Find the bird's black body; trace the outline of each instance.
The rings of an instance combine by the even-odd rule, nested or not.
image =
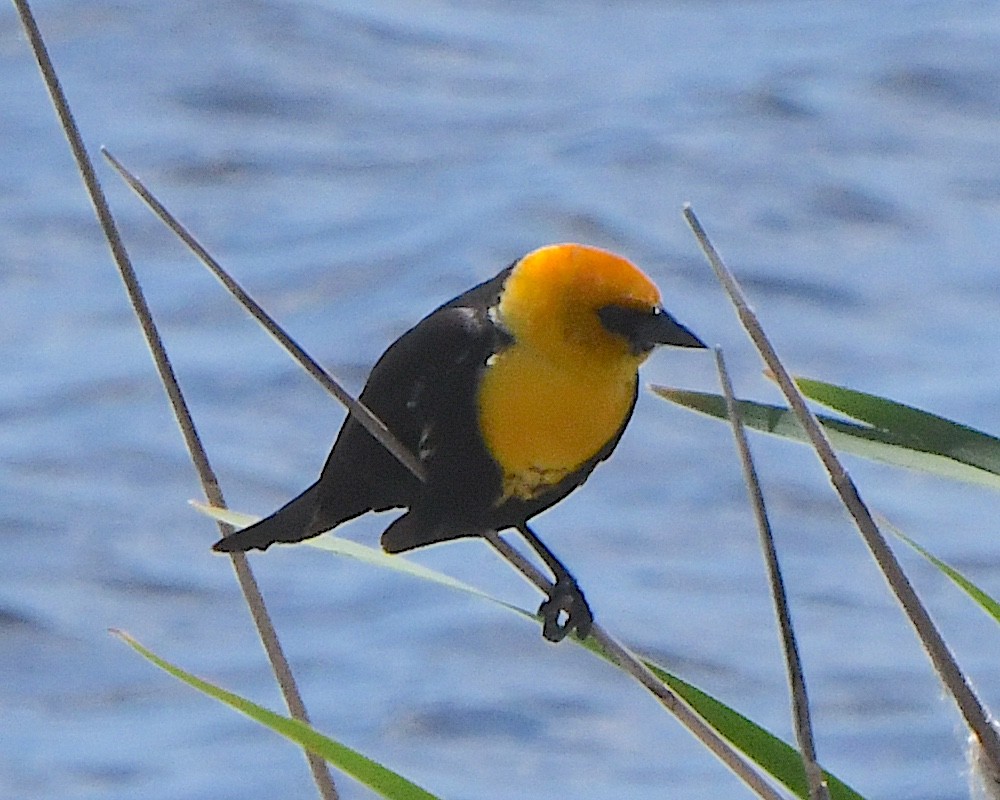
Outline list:
[[[317,482],[269,517],[219,542],[216,550],[265,549],[273,543],[308,539],[367,512],[404,508],[410,509],[384,532],[381,543],[387,552],[401,552],[440,541],[518,526],[567,495],[584,482],[597,464],[611,454],[624,431],[626,424],[598,455],[546,494],[527,502],[515,497],[494,508],[501,495],[501,471],[487,450],[479,429],[476,392],[478,377],[488,358],[509,343],[509,335],[490,318],[489,309],[495,307],[511,267],[441,306],[396,340],[377,361],[359,398],[425,466],[428,480],[424,484],[350,416],[346,419]]]
[[[225,552],[265,549],[275,542],[295,542],[316,536],[366,512],[403,508],[408,510],[384,531],[381,542],[385,551],[395,553],[451,539],[511,528],[521,531],[554,572],[562,594],[551,614],[554,619],[561,610],[576,618],[572,625],[585,634],[590,624],[590,611],[569,573],[527,527],[527,520],[562,499],[585,481],[598,463],[610,455],[621,438],[635,402],[636,388],[621,427],[597,454],[559,481],[527,499],[504,495],[503,472],[490,452],[481,432],[477,391],[489,359],[514,343],[510,333],[497,321],[496,308],[514,264],[491,279],[476,286],[435,310],[392,344],[374,366],[359,398],[425,466],[426,482],[417,478],[350,416],[343,425],[317,482],[266,519],[216,542],[214,549]],[[569,628],[546,618],[546,638],[560,639]],[[671,323],[696,343],[693,336],[667,316]],[[573,595],[567,602],[566,583]],[[615,316],[614,325],[627,324]]]

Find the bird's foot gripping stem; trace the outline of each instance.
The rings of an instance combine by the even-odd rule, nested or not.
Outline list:
[[[580,639],[584,639],[588,636],[593,624],[593,615],[584,595],[575,580],[571,576],[557,578],[546,599],[538,609],[543,621],[543,637],[550,642],[559,642],[575,630]]]

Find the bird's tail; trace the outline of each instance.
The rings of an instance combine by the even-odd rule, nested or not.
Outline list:
[[[218,552],[242,552],[254,549],[266,550],[271,544],[297,542],[316,536],[326,528],[317,525],[318,498],[317,485],[315,484],[298,496],[269,516],[248,527],[221,539],[214,544],[212,549]]]

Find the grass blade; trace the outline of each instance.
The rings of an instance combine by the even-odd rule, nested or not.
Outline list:
[[[882,397],[813,379],[796,378],[796,383],[804,394],[815,401],[890,435],[897,441],[916,451],[939,455],[993,474],[1000,476],[1000,439],[983,432],[932,413]]]
[[[957,570],[931,553],[889,522],[882,520],[882,524],[886,526],[895,536],[905,543],[940,571],[961,589],[995,621],[1000,624],[1000,603]]]
[[[957,570],[931,553],[891,523],[882,518],[881,523],[886,527],[898,538],[908,545],[951,580],[991,617],[995,622],[1000,623],[1000,603]],[[1000,798],[1000,773],[979,744],[975,736],[969,735],[968,740],[968,759],[970,767],[970,784],[973,798]]]
[[[725,738],[732,743],[798,798],[809,798],[809,789],[800,753],[794,748],[731,708],[651,662],[646,662],[647,666],[703,716]],[[824,776],[831,800],[864,800],[862,795],[830,773],[823,771]]]
[[[538,620],[536,615],[520,607],[502,600],[469,584],[415,562],[402,555],[390,555],[378,548],[369,547],[331,532],[302,542],[300,546],[309,546],[368,565],[397,572],[413,578],[424,580],[480,598],[502,606],[529,619]],[[199,511],[215,519],[232,525],[237,528],[245,527],[258,521],[258,517],[193,501],[191,505]]]
[[[325,736],[301,721],[280,715],[237,695],[198,678],[161,658],[122,631],[111,632],[145,658],[180,681],[245,715],[320,757],[335,767],[389,800],[438,800],[435,796],[398,774],[352,749]]]
[[[817,416],[832,444],[840,451],[891,465],[920,471],[1000,491],[1000,475],[980,465],[978,458],[966,457],[964,449],[941,446],[931,448],[917,440],[901,424],[886,430],[822,415]],[[794,441],[808,443],[808,439],[793,411],[784,407],[744,400],[737,403],[747,427]],[[660,397],[681,406],[722,420],[726,420],[725,399],[719,395],[653,385],[652,390]],[[985,443],[977,439],[976,445],[979,455],[984,455]],[[989,436],[976,431],[977,435],[1000,443]],[[942,420],[951,425],[962,426]]]

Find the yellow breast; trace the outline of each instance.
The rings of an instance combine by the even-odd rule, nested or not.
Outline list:
[[[554,364],[530,349],[515,346],[493,357],[485,372],[479,391],[480,426],[488,449],[504,473],[504,497],[531,499],[592,459],[618,432],[630,412],[637,379],[637,362],[633,359],[618,359],[610,363],[574,363]]]

